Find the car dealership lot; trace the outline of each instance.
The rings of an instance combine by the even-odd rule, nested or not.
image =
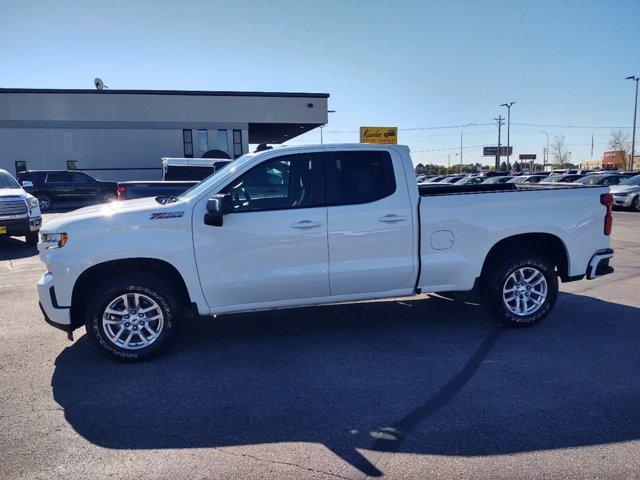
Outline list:
[[[557,307],[547,320],[530,330],[504,330],[493,326],[478,307],[437,298],[242,314],[189,321],[174,348],[153,362],[128,366],[109,362],[90,346],[81,329],[71,344],[64,334],[46,325],[36,303],[35,283],[44,270],[33,249],[17,238],[0,240],[0,478],[194,477],[199,478],[359,478],[384,475],[390,478],[516,477],[635,477],[640,469],[640,230],[640,214],[615,211],[613,242],[615,273],[599,280],[562,285]]]

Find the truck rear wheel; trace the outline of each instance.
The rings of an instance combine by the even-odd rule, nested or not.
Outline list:
[[[133,273],[112,278],[101,285],[89,301],[86,310],[85,324],[88,335],[103,353],[113,360],[132,363],[149,360],[161,354],[170,344],[178,330],[181,310],[175,291],[161,279],[152,275]]]
[[[480,285],[480,298],[482,307],[495,319],[506,326],[519,328],[531,326],[539,322],[549,314],[556,302],[558,293],[558,280],[554,265],[545,258],[529,250],[521,250],[498,257],[488,265]]]

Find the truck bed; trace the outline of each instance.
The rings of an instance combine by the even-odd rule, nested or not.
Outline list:
[[[508,184],[486,185],[479,184],[429,188],[419,187],[420,259],[423,266],[418,285],[424,291],[463,291],[472,289],[491,248],[505,238],[521,235],[547,235],[562,239],[567,254],[569,277],[584,274],[593,252],[608,246],[608,240],[603,234],[603,226],[606,209],[601,203],[600,195],[608,192],[608,187],[564,185],[525,185]]]

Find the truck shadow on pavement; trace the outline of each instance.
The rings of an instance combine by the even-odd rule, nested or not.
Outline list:
[[[640,438],[640,309],[563,292],[553,315],[532,329],[506,330],[492,326],[478,307],[434,298],[423,301],[381,302],[233,315],[187,322],[175,346],[163,356],[147,364],[125,365],[108,361],[92,348],[85,335],[58,356],[52,382],[53,394],[73,428],[87,440],[104,447],[118,449],[146,449],[224,447],[279,442],[311,442],[323,444],[365,475],[382,476],[387,452],[471,456],[494,455],[620,442]]]
[[[9,260],[13,260],[30,257],[34,256],[38,254],[37,247],[34,245],[29,245],[22,239],[10,237],[0,237],[0,261]]]

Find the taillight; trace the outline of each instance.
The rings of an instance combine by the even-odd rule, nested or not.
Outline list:
[[[118,185],[117,189],[118,197],[123,197],[126,191],[126,186],[122,185]]]
[[[608,236],[611,234],[613,222],[612,212],[613,196],[610,192],[605,194],[601,194],[600,199],[601,204],[606,207],[606,213],[604,221],[604,235]]]

